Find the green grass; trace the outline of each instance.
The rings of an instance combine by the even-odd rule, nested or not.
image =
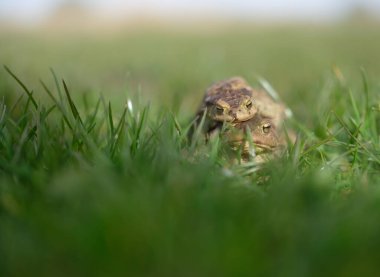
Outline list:
[[[8,65],[15,69],[29,87],[39,93],[39,81],[40,77],[52,86],[49,68],[54,68],[58,75],[62,76],[76,89],[73,98],[81,101],[81,95],[86,94],[95,101],[100,92],[113,103],[126,100],[126,94],[139,93],[142,102],[150,101],[154,110],[164,106],[173,111],[179,116],[188,118],[193,114],[202,98],[205,88],[214,81],[237,75],[245,77],[250,83],[255,84],[258,76],[262,76],[269,81],[302,121],[312,125],[315,111],[310,112],[307,106],[319,100],[319,93],[323,86],[332,66],[336,65],[342,70],[349,86],[358,91],[361,86],[358,76],[362,66],[368,71],[368,80],[378,86],[377,77],[380,73],[380,64],[375,57],[380,47],[380,34],[377,26],[345,26],[327,27],[299,26],[289,27],[239,26],[213,30],[165,31],[130,30],[106,34],[102,32],[93,34],[49,33],[40,32],[32,33],[0,33],[0,63]],[[0,74],[0,82],[15,88],[4,74]]]
[[[295,111],[295,119],[288,124],[298,132],[298,139],[281,158],[268,163],[259,169],[253,164],[231,165],[220,140],[204,146],[201,141],[191,144],[186,140],[191,117],[191,106],[196,107],[197,98],[190,95],[196,87],[206,86],[214,78],[238,74],[249,66],[242,54],[231,54],[242,47],[227,42],[226,61],[213,66],[211,56],[196,60],[188,44],[203,45],[209,50],[229,36],[213,38],[195,37],[143,37],[128,48],[133,54],[122,54],[136,67],[131,70],[149,83],[147,91],[129,89],[127,94],[115,92],[119,82],[104,82],[114,92],[98,97],[97,89],[83,95],[87,76],[99,76],[109,68],[117,72],[116,58],[104,61],[98,56],[95,72],[75,71],[72,80],[50,71],[40,82],[35,70],[47,62],[32,64],[26,61],[37,60],[42,54],[31,57],[19,49],[19,57],[10,54],[8,66],[0,74],[0,149],[0,276],[40,275],[44,276],[91,275],[217,276],[256,275],[289,276],[329,275],[338,276],[378,275],[380,223],[378,219],[380,206],[380,127],[379,84],[371,77],[379,72],[380,64],[364,64],[368,74],[358,66],[352,71],[356,59],[364,61],[376,52],[369,49],[379,41],[344,48],[350,55],[341,55],[342,69],[323,64],[331,59],[325,52],[338,40],[328,32],[314,31],[315,35],[325,39],[329,45],[309,49],[303,42],[314,39],[308,32],[287,30],[294,36],[287,39],[289,50],[278,50],[285,55],[297,50],[290,47],[296,45],[306,53],[312,53],[321,64],[299,63],[300,69],[284,70],[286,57],[296,60],[296,55],[285,56],[257,47],[271,65],[264,77],[286,88],[281,94]],[[189,67],[177,56],[171,60],[161,56],[152,45],[161,48],[168,45],[182,55]],[[373,38],[371,29],[364,32],[340,33],[342,41],[353,41],[359,36],[368,41]],[[55,57],[50,51],[67,47],[52,41],[45,57]],[[269,46],[276,38],[259,33]],[[309,61],[308,54],[300,55],[302,62]],[[163,95],[153,95],[149,93],[152,88]],[[81,67],[85,62],[76,59],[75,64]],[[234,34],[244,40],[247,34]],[[19,65],[21,57],[25,59],[25,66]],[[101,46],[91,53],[106,49]],[[112,45],[123,45],[119,40]],[[100,79],[93,78],[95,86]],[[321,74],[314,78],[313,71]]]

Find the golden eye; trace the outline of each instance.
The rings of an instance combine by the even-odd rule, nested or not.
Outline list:
[[[262,126],[263,132],[263,133],[268,134],[270,132],[271,126],[269,123],[267,123]]]
[[[222,115],[224,113],[224,109],[222,107],[216,106],[216,110],[217,114]]]
[[[246,103],[246,107],[247,109],[251,109],[252,107],[252,101],[250,101]]]

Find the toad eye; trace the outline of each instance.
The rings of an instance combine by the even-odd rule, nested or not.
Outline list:
[[[220,115],[222,115],[224,113],[224,109],[222,107],[216,106],[216,113]]]
[[[267,123],[262,126],[263,133],[268,134],[270,132],[271,126],[269,123]]]
[[[250,101],[246,103],[246,107],[247,109],[251,109],[252,107],[252,101]]]

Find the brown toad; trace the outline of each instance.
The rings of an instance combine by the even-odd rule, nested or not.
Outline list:
[[[285,133],[283,128],[283,124],[287,117],[287,107],[275,97],[271,96],[272,94],[276,96],[274,91],[270,94],[267,89],[254,89],[248,85],[246,81],[240,77],[235,77],[215,83],[207,89],[201,106],[198,111],[196,122],[197,126],[201,121],[204,115],[205,119],[203,130],[208,139],[219,135],[234,150],[241,150],[243,160],[247,160],[253,157],[256,162],[261,162],[268,158],[275,156],[285,148],[286,144]],[[295,138],[294,134],[290,132],[290,140],[294,142]]]
[[[253,94],[253,90],[243,78],[239,77],[234,77],[229,79],[217,82],[209,87],[206,92],[200,107],[196,115],[196,124],[198,125],[201,121],[203,115],[205,114],[204,133],[209,134],[216,129],[218,129],[222,126],[224,122],[229,122],[233,124],[250,120],[257,112],[257,108]]]
[[[259,114],[248,121],[239,123],[228,129],[222,134],[231,146],[233,150],[240,150],[243,160],[247,160],[251,157],[255,162],[262,162],[266,159],[278,155],[286,147],[286,139],[281,126],[275,124],[272,118]]]

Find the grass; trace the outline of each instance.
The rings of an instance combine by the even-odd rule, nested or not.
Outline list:
[[[101,33],[91,34],[76,34],[35,32],[30,34],[16,33],[0,33],[0,62],[14,68],[25,83],[39,93],[39,81],[41,77],[50,87],[54,85],[49,68],[54,68],[58,75],[62,76],[76,89],[72,97],[80,103],[83,94],[95,103],[98,93],[104,94],[109,101],[117,103],[126,99],[125,95],[139,93],[142,103],[150,101],[155,111],[164,106],[180,117],[188,118],[192,116],[202,98],[205,87],[214,81],[237,75],[245,77],[253,85],[257,85],[257,77],[261,76],[268,80],[290,106],[297,117],[310,126],[314,123],[315,110],[311,114],[307,106],[319,100],[319,93],[323,86],[333,64],[341,69],[348,85],[355,91],[361,90],[361,83],[358,78],[361,66],[368,71],[368,80],[378,86],[377,76],[380,72],[380,64],[373,58],[380,47],[380,36],[377,26],[345,26],[327,27],[299,26],[267,27],[263,26],[231,27],[208,31],[199,30],[189,31],[166,31],[130,30],[108,34]],[[1,74],[0,84],[6,84],[12,88],[16,89],[5,75]],[[115,105],[116,110],[120,105]]]
[[[89,275],[227,276],[246,275],[299,276],[318,275],[350,276],[378,274],[380,224],[377,220],[380,206],[380,145],[379,138],[380,118],[378,84],[363,70],[349,79],[338,66],[326,74],[315,89],[308,81],[309,89],[318,93],[318,104],[312,101],[316,95],[305,97],[303,103],[290,102],[296,109],[296,118],[289,124],[298,132],[298,139],[281,158],[268,163],[258,170],[254,164],[231,165],[226,157],[222,141],[217,140],[207,145],[186,142],[191,117],[180,113],[182,103],[167,105],[154,102],[148,103],[131,92],[116,103],[104,97],[85,96],[70,80],[52,72],[32,89],[10,63],[1,74],[0,135],[0,276],[40,275],[44,276]],[[158,88],[170,87],[170,72],[162,72],[163,84],[151,86]],[[201,84],[201,73],[211,76],[206,67],[194,77]],[[189,82],[191,73],[185,71],[184,78]],[[184,85],[171,83],[173,90]],[[217,74],[231,70],[224,67]],[[295,97],[284,94],[287,100]],[[185,94],[183,102],[191,98]],[[306,109],[310,112],[303,120]],[[290,82],[287,87],[297,86]]]

